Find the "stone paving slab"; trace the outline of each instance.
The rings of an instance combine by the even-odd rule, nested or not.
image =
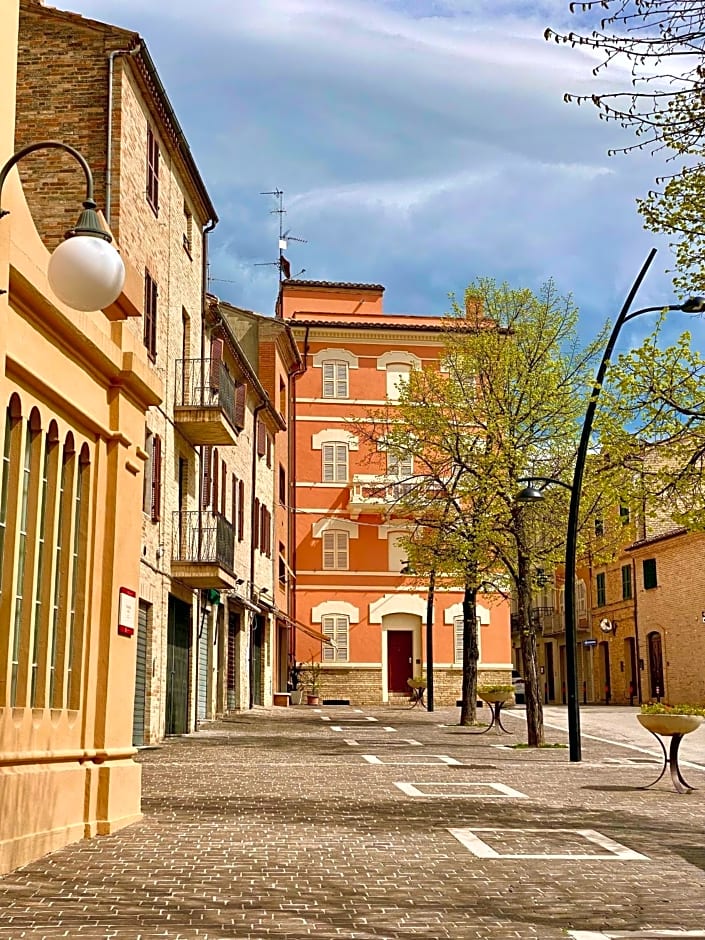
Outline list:
[[[697,936],[705,918],[705,772],[688,769],[697,791],[679,796],[665,780],[651,790],[638,789],[655,777],[653,764],[616,762],[627,757],[649,757],[606,742],[604,730],[583,742],[584,763],[570,764],[566,749],[516,750],[495,747],[500,736],[472,734],[454,725],[458,710],[366,709],[364,713],[397,730],[383,737],[418,741],[421,746],[388,748],[382,743],[352,748],[330,724],[343,724],[352,711],[334,706],[324,711],[303,706],[256,711],[140,753],[144,779],[143,820],[120,833],[78,843],[0,879],[0,940],[58,937],[191,940],[296,940],[310,937],[352,940],[475,940],[568,939],[569,931],[602,937]],[[460,763],[392,764],[398,754],[417,761],[422,753],[448,756]],[[485,856],[473,854],[452,831],[473,832],[489,849]],[[436,794],[450,784],[454,793],[465,782],[469,795],[440,800]],[[506,720],[516,734],[501,738],[523,740],[520,714]],[[397,784],[422,782],[421,795],[409,796]],[[497,797],[497,787],[526,794],[523,798]],[[561,729],[548,729],[549,741],[565,741]],[[376,755],[382,762],[370,763],[362,755]]]

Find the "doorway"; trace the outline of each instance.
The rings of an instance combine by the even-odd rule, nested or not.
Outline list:
[[[167,657],[166,710],[165,723],[166,734],[185,734],[188,730],[188,687],[191,625],[191,606],[169,594],[168,611]]]
[[[388,692],[409,694],[408,679],[413,677],[413,631],[399,630],[387,630]]]
[[[611,686],[610,657],[609,644],[606,640],[599,643],[600,651],[601,677],[604,694],[605,703],[610,705],[611,697]]]
[[[546,695],[548,703],[555,701],[555,683],[553,642],[547,642],[544,647],[545,653],[546,685]]]
[[[660,633],[654,631],[647,635],[648,646],[650,687],[650,696],[658,700],[665,694],[664,683],[662,641]]]

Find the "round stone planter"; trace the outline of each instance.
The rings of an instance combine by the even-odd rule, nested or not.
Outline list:
[[[498,692],[478,690],[478,697],[489,704],[501,702],[504,702],[510,699],[512,694],[511,692]]]
[[[664,736],[669,736],[677,734],[681,735],[689,733],[697,729],[703,721],[703,717],[697,715],[663,714],[638,714],[637,718],[641,725],[645,727],[650,732]]]

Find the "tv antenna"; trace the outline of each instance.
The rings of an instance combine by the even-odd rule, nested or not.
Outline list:
[[[290,261],[285,257],[284,253],[288,248],[288,242],[294,242],[306,244],[307,240],[290,234],[290,229],[284,230],[284,218],[286,211],[283,206],[283,191],[277,188],[275,190],[259,193],[263,195],[274,196],[277,201],[277,208],[270,210],[270,214],[275,214],[279,215],[278,232],[278,242],[279,256],[276,261],[258,263],[254,266],[276,266],[279,270],[279,278],[280,284],[283,280],[292,278]],[[302,268],[294,277],[304,273],[306,269]]]

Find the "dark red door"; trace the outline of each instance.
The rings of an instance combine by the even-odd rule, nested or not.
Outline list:
[[[409,693],[410,691],[407,680],[413,676],[413,631],[388,630],[387,634],[388,656],[388,691],[398,693]]]

